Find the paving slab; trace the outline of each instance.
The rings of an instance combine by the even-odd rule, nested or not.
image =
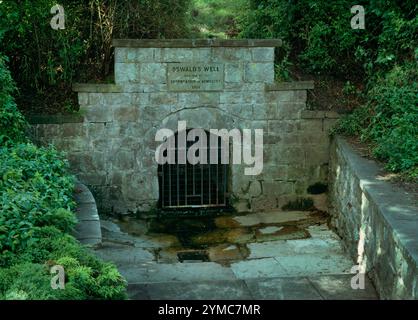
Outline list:
[[[365,276],[365,285],[364,289],[352,289],[351,284],[352,274],[347,274],[345,275],[327,275],[316,277],[309,277],[309,280],[318,291],[324,299],[331,300],[374,300],[378,299],[378,296],[373,285],[369,279]]]
[[[142,283],[146,283],[151,281],[151,278],[149,274],[149,270],[155,262],[143,262],[143,263],[132,265],[125,264],[117,266],[119,271],[124,278],[126,279],[129,284]]]
[[[102,219],[101,222],[101,228],[107,231],[114,232],[121,232],[120,227],[115,223],[109,220]]]
[[[118,265],[125,264],[133,264],[155,260],[153,253],[141,248],[131,247],[127,246],[123,247],[117,246],[116,247],[110,246],[105,246],[96,252],[98,256],[107,261],[111,261]]]
[[[139,299],[148,297],[153,300],[248,300],[253,299],[244,281],[240,280],[224,280],[222,281],[204,281],[182,282],[153,283],[141,285],[135,285],[129,286],[128,291],[131,299]]]
[[[288,276],[302,276],[326,274],[340,274],[349,273],[354,264],[348,257],[331,254],[323,255],[303,254],[305,255],[275,257],[274,259],[285,269]]]
[[[254,299],[261,300],[320,300],[323,298],[307,278],[268,278],[264,279],[249,279],[245,281]]]
[[[294,222],[310,218],[310,212],[304,211],[293,211],[289,212],[285,211],[269,211],[271,212],[266,212],[250,214],[239,216],[234,217],[233,219],[238,222],[242,226],[254,226],[260,224],[276,224],[290,222]]]
[[[246,260],[231,264],[231,269],[237,278],[242,279],[260,278],[286,276],[288,272],[273,258],[266,258],[262,259]]]
[[[232,270],[217,263],[211,262],[197,262],[195,263],[185,263],[163,264],[157,264],[151,265],[148,269],[148,282],[161,282],[182,281],[180,282],[191,281],[216,280],[237,280]]]
[[[337,241],[329,241],[321,239],[316,239],[311,238],[307,239],[289,240],[286,241],[282,240],[257,243],[250,243],[246,245],[250,252],[248,259],[255,259],[268,257],[291,256],[303,254],[324,254],[328,253],[343,254],[343,251],[339,242]]]

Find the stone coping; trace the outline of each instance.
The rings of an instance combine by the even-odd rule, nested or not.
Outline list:
[[[95,200],[91,192],[83,183],[77,182],[76,184],[74,198],[77,204],[76,214],[78,222],[76,226],[74,231],[74,235],[82,244],[89,245],[97,245],[101,243],[102,239],[100,220]]]
[[[30,115],[26,116],[26,118],[29,124],[33,125],[40,124],[53,124],[74,123],[81,123],[84,121],[84,117],[82,115],[76,114],[71,114],[67,115]]]
[[[121,85],[113,84],[103,84],[81,83],[75,83],[72,87],[73,91],[78,92],[101,93],[120,93],[124,92],[124,91]],[[271,84],[265,84],[265,91],[288,91],[303,90],[314,89],[314,81],[295,81],[293,82],[282,82]]]
[[[303,90],[314,89],[314,81],[293,81],[291,82],[278,82],[271,84],[267,84],[265,88],[266,91],[280,91],[299,90]]]
[[[410,262],[414,264],[416,269],[418,266],[418,203],[411,194],[392,184],[379,178],[381,169],[375,161],[364,158],[357,154],[347,141],[340,137],[336,137],[336,143],[347,163],[358,178],[360,187],[371,203],[375,206],[385,222],[387,228],[393,232],[387,234],[393,234],[395,240],[403,251],[405,256],[409,257]]]
[[[282,44],[282,40],[278,39],[113,39],[112,43],[113,47],[122,47],[145,48],[188,48],[211,47],[280,47]]]
[[[81,92],[102,93],[119,93],[123,92],[123,88],[119,85],[115,84],[104,84],[84,83],[76,83],[72,85],[72,90],[76,92]]]

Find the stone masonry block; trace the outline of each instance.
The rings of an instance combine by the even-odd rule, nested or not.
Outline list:
[[[155,49],[153,48],[127,48],[126,51],[126,56],[125,61],[121,61],[123,62],[130,63],[136,63],[151,62],[155,61]]]
[[[212,48],[212,58],[214,62],[250,62],[251,60],[251,53],[248,48],[230,48],[214,47],[216,48]]]
[[[160,63],[141,63],[140,66],[140,83],[153,84],[164,84],[167,82],[166,75],[166,71],[167,67],[166,64]]]
[[[250,49],[252,54],[252,61],[255,62],[274,62],[274,48],[270,48],[266,47],[264,48],[252,48]]]
[[[222,92],[220,95],[220,103],[232,104],[237,103],[255,104],[256,103],[264,103],[265,99],[264,100],[264,95],[263,93],[255,92]]]
[[[121,83],[138,83],[140,80],[140,71],[139,64],[135,63],[115,63],[115,81],[117,84]]]
[[[67,138],[71,138],[78,137],[82,138],[86,137],[87,133],[87,128],[85,124],[81,123],[65,123],[61,125],[62,135],[62,137]]]
[[[127,48],[123,48],[117,47],[114,52],[115,58],[115,63],[125,63],[127,58],[127,53],[128,49]]]
[[[113,105],[113,119],[116,121],[138,121],[139,117],[139,109],[138,107],[121,105]]]
[[[263,194],[269,196],[278,196],[288,194],[293,194],[294,192],[294,183],[286,181],[282,181],[276,180],[278,181],[264,181],[262,182],[263,190]]]
[[[163,48],[161,52],[161,61],[166,62],[193,62],[193,51],[188,48]]]
[[[306,107],[306,104],[302,103],[284,102],[279,102],[277,105],[276,114],[275,112],[276,119],[281,119],[285,120],[294,119],[299,119],[301,111]]]
[[[206,62],[211,61],[212,56],[212,52],[211,48],[195,48],[191,51],[193,51],[193,61],[196,62]]]
[[[86,121],[91,122],[109,122],[113,121],[113,113],[111,108],[99,105],[97,105],[93,106],[81,107],[80,109],[83,113]]]
[[[226,63],[225,66],[225,82],[236,83],[242,83],[243,79],[243,65],[240,63]]]
[[[245,82],[257,82],[270,83],[274,82],[274,64],[272,63],[248,63],[247,65],[246,63],[244,77]]]
[[[107,108],[108,107],[114,105],[131,105],[132,103],[132,95],[128,93],[104,93],[103,96],[103,102]]]
[[[324,130],[323,129],[323,120],[321,119],[303,119],[301,122],[301,130],[307,134],[314,135],[319,135],[323,134]]]
[[[119,150],[115,151],[113,157],[113,167],[116,169],[123,170],[125,170],[123,171],[135,169],[134,168],[135,163],[134,152],[130,151]]]
[[[300,124],[298,121],[286,120],[269,120],[268,123],[268,134],[271,135],[279,135],[292,133],[293,134],[297,134],[297,130],[298,132],[300,128]]]
[[[158,92],[154,93],[150,93],[150,103],[154,105],[169,104],[176,104],[178,101],[178,94],[176,93],[163,93]]]
[[[264,120],[275,119],[276,117],[277,104],[271,103],[266,103],[262,104],[254,104],[253,109],[253,119],[258,120]]]
[[[220,100],[220,94],[217,92],[195,92],[191,93],[185,92],[182,92],[178,93],[178,100],[179,104],[181,107],[185,107],[199,105],[218,105]]]

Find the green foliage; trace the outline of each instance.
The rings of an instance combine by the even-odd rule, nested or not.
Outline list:
[[[30,299],[43,300],[50,300],[63,299],[67,300],[104,299],[126,299],[125,288],[126,282],[119,274],[114,266],[104,263],[99,263],[100,268],[95,268],[80,264],[79,260],[69,257],[64,257],[52,262],[63,266],[66,273],[66,278],[65,289],[61,290],[55,290],[51,288],[51,283],[50,264],[45,264],[25,262],[18,264],[6,269],[0,269],[0,299],[13,300],[26,300]]]
[[[0,210],[2,214],[0,218],[0,252],[8,251],[18,252],[24,249],[29,242],[38,240],[32,236],[37,227],[53,225],[64,232],[70,231],[76,222],[74,216],[70,211],[74,206],[72,198],[72,193],[74,186],[73,178],[66,174],[67,164],[53,148],[38,148],[32,144],[26,143],[0,149]]]
[[[184,37],[186,33],[187,16],[190,0],[64,0],[60,2],[65,11],[65,30],[53,30],[49,24],[53,15],[49,11],[57,2],[53,0],[9,0],[0,2],[0,39],[3,34],[0,51],[10,58],[10,69],[19,89],[17,101],[22,110],[38,113],[63,113],[76,109],[76,96],[71,89],[72,82],[105,81],[113,71],[113,50],[111,44],[112,38],[173,38]]]
[[[284,0],[249,0],[247,11],[240,17],[241,37],[281,38],[287,43],[278,62],[280,72],[285,74],[286,58],[291,57],[293,63],[312,73],[336,76],[348,82],[342,91],[347,94],[356,94],[355,87],[350,80],[358,81],[362,80],[366,86],[365,98],[366,104],[354,110],[352,114],[343,118],[333,132],[361,136],[363,140],[371,143],[374,155],[387,163],[389,171],[402,172],[410,177],[417,177],[418,146],[417,89],[418,28],[417,11],[418,5],[416,1],[390,1],[368,0],[361,3],[365,9],[365,30],[353,30],[349,24],[352,16],[350,9],[355,3],[349,0],[315,0],[288,1]]]
[[[246,0],[193,0],[193,7],[190,16],[191,32],[193,37],[200,38],[230,38],[235,37],[238,33],[236,22],[236,17],[246,3]]]
[[[12,141],[24,141],[24,132],[26,125],[26,123],[23,117],[18,110],[12,95],[16,90],[15,85],[6,64],[7,60],[6,57],[0,54],[0,145],[8,144]]]
[[[114,266],[100,261],[89,253],[69,234],[76,222],[75,215],[71,212],[75,204],[72,198],[74,187],[74,178],[68,174],[68,163],[64,160],[63,155],[51,147],[39,148],[30,143],[19,143],[0,148],[0,228],[0,268],[0,298],[7,299],[121,299],[126,298],[125,288],[127,283],[120,275]],[[65,266],[66,278],[65,290],[52,290],[50,285],[51,277],[49,268],[56,264]]]
[[[343,77],[360,77],[366,72],[370,74],[380,68],[391,68],[406,57],[412,57],[417,46],[418,21],[416,15],[417,5],[415,1],[383,1],[371,0],[361,3],[366,9],[366,30],[351,30],[350,22],[352,15],[350,11],[351,6],[358,4],[348,0],[337,0],[333,1],[321,0],[312,1],[308,0],[295,1],[279,0],[249,0],[248,8],[240,18],[241,37],[252,38],[280,38],[288,43],[288,49],[294,56],[298,57],[298,62],[305,70],[319,74],[331,74]]]
[[[386,161],[386,166],[390,171],[401,172],[412,178],[418,178],[418,85],[416,81],[418,74],[418,62],[396,66],[382,78],[378,79],[368,93],[369,101],[367,105],[357,109],[351,114],[342,119],[333,132],[351,135],[360,135],[364,141],[372,142],[374,155],[380,159]]]
[[[4,143],[0,147],[0,299],[126,299],[126,282],[120,275],[114,266],[103,262],[91,255],[70,233],[77,221],[72,211],[75,206],[73,199],[74,179],[68,172],[68,163],[60,153],[52,147],[40,148],[26,141],[23,130],[25,126],[24,118],[17,109],[11,95],[14,89],[13,82],[3,60],[0,59],[0,93],[1,136]],[[66,277],[65,290],[52,290],[51,285],[52,276],[49,272],[51,265],[61,264],[65,267]]]

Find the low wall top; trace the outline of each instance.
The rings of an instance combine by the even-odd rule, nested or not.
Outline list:
[[[149,48],[187,48],[210,47],[280,47],[282,44],[282,40],[278,39],[114,39],[111,44],[115,47],[126,47]]]

